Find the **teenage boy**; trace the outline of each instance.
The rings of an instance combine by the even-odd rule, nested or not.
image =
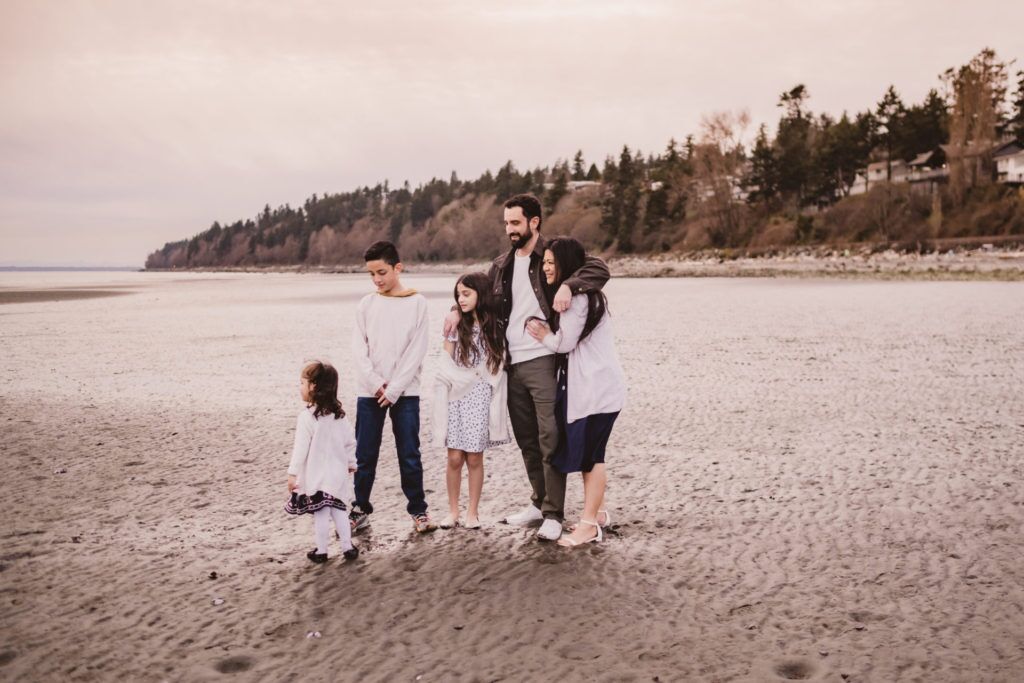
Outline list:
[[[416,531],[422,533],[437,529],[428,517],[423,485],[423,474],[419,444],[419,388],[423,362],[428,348],[428,316],[426,298],[401,284],[400,277],[403,267],[396,248],[391,242],[378,241],[363,253],[367,268],[377,292],[365,296],[357,307],[352,349],[358,376],[358,390],[356,424],[356,449],[357,469],[354,479],[355,498],[350,515],[353,531],[366,527],[373,509],[370,498],[375,477],[385,418],[389,413],[395,438],[403,493]]]
[[[541,521],[537,536],[541,540],[557,540],[562,533],[566,476],[550,463],[559,439],[554,407],[556,392],[556,356],[527,332],[525,325],[530,316],[550,320],[553,313],[567,310],[573,294],[602,289],[610,276],[607,266],[600,258],[588,257],[583,267],[566,280],[549,302],[542,270],[545,241],[541,234],[542,212],[540,201],[533,194],[519,194],[505,201],[503,216],[505,231],[510,241],[510,250],[493,261],[490,271],[494,295],[499,304],[500,322],[506,335],[508,380],[507,401],[514,434],[522,455],[532,490],[531,503],[522,510],[503,518],[507,524],[525,526]],[[456,309],[445,318],[446,332],[457,324],[460,315]]]

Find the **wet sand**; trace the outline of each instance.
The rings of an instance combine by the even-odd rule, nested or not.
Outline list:
[[[120,291],[96,289],[51,289],[47,290],[0,290],[0,305],[18,303],[55,302],[117,296],[129,293],[128,291]]]
[[[0,309],[0,453],[9,474],[0,486],[7,505],[0,540],[0,678],[7,680],[281,680],[296,676],[373,680],[1019,681],[1024,672],[1024,285],[1014,282],[888,282],[803,279],[616,279],[607,288],[630,397],[609,444],[609,505],[615,521],[607,542],[571,552],[535,541],[531,531],[495,524],[497,518],[528,503],[529,490],[519,453],[510,445],[487,453],[482,528],[413,536],[404,508],[390,433],[385,435],[371,530],[356,537],[364,552],[356,563],[309,564],[310,523],[281,511],[302,360],[320,356],[340,366],[344,403],[354,413],[348,342],[354,305],[369,284],[363,276],[264,274],[131,274],[47,277],[0,274],[5,289],[85,288],[132,292],[116,298],[13,303]],[[429,405],[424,404],[422,436],[428,501],[439,518],[445,506],[443,454],[429,447]],[[427,293],[435,327],[449,304],[451,276],[410,276],[407,283]],[[573,518],[581,503],[581,483],[573,478],[567,505]],[[424,384],[430,386],[441,339],[426,360]]]

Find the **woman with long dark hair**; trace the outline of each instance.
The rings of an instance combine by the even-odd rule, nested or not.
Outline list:
[[[573,295],[568,311],[554,316],[550,324],[534,319],[527,326],[530,334],[554,352],[568,354],[564,366],[559,370],[556,412],[562,431],[559,447],[552,462],[561,472],[581,472],[584,486],[584,509],[579,523],[558,541],[560,545],[571,547],[590,542],[600,542],[603,538],[602,528],[609,524],[610,517],[603,504],[607,480],[605,453],[612,427],[624,404],[625,394],[624,376],[616,354],[606,295],[599,290]],[[586,260],[585,250],[577,240],[569,237],[556,237],[546,245],[542,265],[549,292],[555,292],[568,276],[577,270]]]

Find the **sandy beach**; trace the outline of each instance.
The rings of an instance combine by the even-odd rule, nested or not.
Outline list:
[[[535,541],[532,531],[495,523],[528,502],[529,486],[514,444],[487,453],[481,531],[459,529],[415,537],[404,509],[391,437],[386,429],[370,530],[356,537],[364,553],[352,564],[335,557],[320,567],[308,563],[311,521],[284,515],[285,481],[302,361],[319,357],[339,366],[343,404],[355,414],[348,340],[354,305],[371,288],[366,276],[318,274],[0,273],[0,414],[5,510],[0,538],[0,680],[177,681],[322,679],[380,681],[1021,681],[1024,667],[1024,283],[991,281],[941,282],[790,278],[613,279],[607,291],[630,394],[609,446],[609,505],[614,521],[607,542],[572,551]],[[423,386],[431,386],[454,277],[413,273],[406,282],[427,295],[438,336],[428,355]],[[428,501],[439,518],[445,505],[443,454],[430,447],[429,395],[421,431]],[[582,484],[571,477],[567,505],[573,519],[582,502]],[[118,293],[81,299],[75,292]]]

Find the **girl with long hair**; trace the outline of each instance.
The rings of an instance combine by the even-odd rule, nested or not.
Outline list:
[[[492,283],[485,272],[470,272],[460,277],[454,288],[454,298],[462,314],[457,329],[445,339],[444,348],[453,361],[455,370],[448,375],[464,377],[462,381],[447,381],[447,415],[444,445],[447,449],[446,480],[450,514],[439,524],[443,528],[462,526],[472,530],[480,527],[479,510],[484,475],[482,451],[510,441],[504,421],[504,376],[505,336],[499,327],[497,309],[491,293]],[[460,524],[460,489],[464,464],[468,470],[469,501],[465,522]],[[439,381],[446,379],[442,371]]]
[[[529,333],[553,352],[567,355],[565,364],[559,371],[555,414],[560,424],[560,443],[551,463],[563,473],[581,472],[584,486],[584,507],[580,522],[558,540],[560,545],[571,547],[603,540],[603,530],[610,522],[610,516],[603,505],[607,481],[605,452],[613,425],[624,404],[625,394],[624,376],[616,354],[606,295],[601,291],[589,291],[573,295],[568,311],[556,315],[549,323],[535,318],[527,323]],[[570,274],[575,272],[586,260],[585,250],[577,240],[567,237],[556,237],[546,245],[542,265],[549,293],[553,294]]]

